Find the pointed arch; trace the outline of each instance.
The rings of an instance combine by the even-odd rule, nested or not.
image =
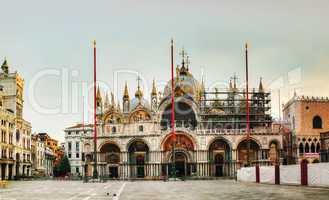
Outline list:
[[[129,115],[129,122],[132,123],[142,121],[147,121],[151,120],[151,115],[148,109],[147,109],[143,107],[137,107],[136,109],[132,111]]]
[[[304,145],[305,144],[301,143],[299,145],[299,154],[304,154]]]
[[[311,153],[315,153],[316,152],[316,148],[314,143],[312,141],[311,146]]]
[[[308,143],[306,143],[305,146],[305,153],[309,153],[310,152],[310,148]]]

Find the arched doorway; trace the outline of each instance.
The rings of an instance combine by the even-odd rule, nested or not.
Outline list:
[[[224,175],[223,170],[224,161],[224,157],[223,154],[216,154],[215,157],[215,176],[220,177]]]
[[[194,150],[194,144],[191,138],[187,135],[183,133],[179,132],[175,134],[177,135],[176,136],[172,135],[172,134],[166,137],[163,143],[163,149],[165,153],[166,156],[167,154],[167,165],[162,169],[163,175],[168,175],[173,176],[174,174],[174,169],[176,173],[176,176],[180,177],[184,176],[188,176],[195,172],[196,170],[195,163],[192,162],[190,155],[192,155]],[[175,154],[173,154],[173,147],[174,141],[176,141],[175,146]],[[174,166],[173,164],[174,162],[175,164]],[[175,165],[175,169],[174,168]]]
[[[188,162],[187,155],[183,152],[175,152],[175,158],[172,158],[171,156],[171,160],[175,159],[175,164],[176,176],[179,177],[187,176],[187,166]],[[173,173],[173,172],[174,171],[170,172]]]
[[[175,123],[177,127],[184,127],[195,128],[197,125],[196,116],[191,106],[188,104],[184,102],[175,102],[175,114],[174,112],[175,118]],[[171,124],[171,110],[172,108],[170,103],[165,109],[162,114],[161,122],[161,126],[163,129],[167,129]]]
[[[229,144],[223,139],[220,138],[215,140],[210,144],[209,149],[209,161],[211,164],[210,168],[211,172],[211,175],[214,176],[220,177],[225,175],[224,171],[225,165],[224,167],[225,163],[226,162],[231,160],[231,149]]]
[[[108,172],[108,177],[111,178],[118,178],[119,174],[118,173],[118,169],[120,161],[120,149],[116,144],[112,143],[106,143],[101,147],[100,151],[101,155],[100,154],[101,162],[106,162],[106,168],[108,168],[103,171],[105,171],[105,175],[107,174],[106,172]]]
[[[147,145],[144,141],[140,140],[136,140],[130,144],[128,149],[129,155],[129,163],[131,167],[131,176],[141,178],[145,177],[145,166],[148,160],[149,147]]]
[[[258,154],[260,150],[260,148],[258,144],[252,139],[249,140],[249,144],[247,138],[239,143],[238,148],[237,146],[238,159],[241,163],[243,165],[251,164],[257,162],[258,160]],[[249,152],[249,164],[248,161],[248,150]],[[248,147],[249,146],[249,149]]]

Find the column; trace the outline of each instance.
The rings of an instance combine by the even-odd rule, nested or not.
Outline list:
[[[2,180],[2,164],[0,164],[0,180]]]
[[[232,160],[237,160],[237,153],[235,152],[237,152],[235,148],[233,151],[232,149]]]

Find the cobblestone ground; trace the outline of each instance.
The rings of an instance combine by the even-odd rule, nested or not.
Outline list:
[[[84,183],[76,181],[33,181],[11,182],[7,189],[0,189],[0,200],[39,200],[43,199],[50,200],[80,200],[115,199],[112,194],[117,194],[117,199],[124,200],[144,200],[148,199],[153,200],[176,199],[183,200],[203,200],[207,199],[211,200],[225,199],[223,200],[240,199],[260,199],[264,200],[277,199],[287,200],[291,199],[306,200],[310,199],[325,200],[329,200],[329,188],[316,188],[293,186],[286,186],[264,185],[245,183],[241,183],[230,180],[218,180],[214,181],[181,181],[171,182],[149,181],[124,182],[118,181],[113,181],[105,183]]]

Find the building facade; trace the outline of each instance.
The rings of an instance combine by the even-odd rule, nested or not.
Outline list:
[[[75,176],[79,176],[83,174],[84,170],[84,161],[85,156],[83,150],[84,137],[92,135],[93,131],[93,127],[94,126],[90,125],[77,124],[77,125],[70,127],[66,128],[65,131],[65,141],[64,145],[65,153],[69,160],[71,169],[71,174]]]
[[[23,97],[24,81],[17,72],[10,72],[7,60],[5,60],[1,67],[0,79],[1,95],[1,103],[0,107],[1,111],[1,140],[0,147],[1,151],[0,162],[0,180],[18,178],[22,176],[31,176],[31,124],[23,118]]]
[[[49,134],[45,132],[36,134],[37,139],[38,137],[39,139],[41,144],[42,143],[41,147],[44,149],[42,150],[43,156],[43,161],[44,175],[47,176],[53,176],[53,172],[54,166],[60,158],[61,158],[62,154],[58,145],[58,141],[52,138],[51,138]]]
[[[33,172],[32,175],[37,176],[45,176],[45,144],[40,138],[37,134],[33,135],[32,136],[32,168]]]
[[[261,81],[258,88],[250,90],[250,122],[251,130],[249,141],[246,130],[246,91],[237,87],[236,77],[230,80],[227,88],[221,89],[213,88],[207,90],[203,82],[195,79],[189,69],[188,57],[183,57],[181,65],[176,67],[176,75],[174,81],[174,94],[171,93],[171,81],[169,81],[163,92],[159,94],[154,81],[150,97],[150,102],[146,99],[138,80],[135,96],[130,98],[127,83],[123,89],[122,106],[115,102],[114,94],[102,96],[98,88],[96,97],[97,111],[97,164],[98,174],[103,177],[116,178],[158,178],[173,175],[174,165],[177,176],[196,176],[200,177],[219,176],[233,176],[237,168],[245,165],[264,164],[273,164],[281,162],[282,136],[279,129],[273,128],[270,113],[270,93],[266,92]],[[93,175],[94,152],[93,131],[88,129],[83,135],[79,135],[74,141],[78,142],[83,154],[82,163],[83,175],[88,176]],[[175,119],[175,136],[171,131],[171,95],[174,95]],[[72,129],[68,128],[66,132],[66,137]],[[84,130],[79,129],[79,134]],[[71,146],[75,146],[72,140]],[[70,146],[66,146],[68,152]]]
[[[320,138],[320,133],[329,131],[329,117],[328,113],[329,109],[329,98],[319,97],[298,96],[295,94],[293,98],[283,107],[283,112],[284,120],[290,123],[293,136],[296,147],[297,160],[300,162],[303,160],[307,160],[309,162],[319,162],[320,160],[321,143]]]

